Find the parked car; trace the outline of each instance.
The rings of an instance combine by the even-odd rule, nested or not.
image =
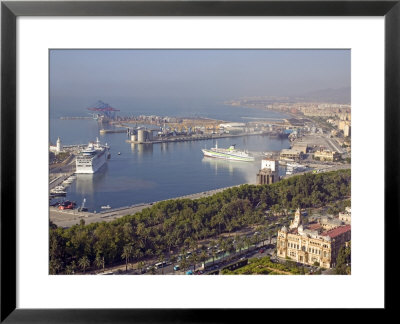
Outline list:
[[[177,271],[180,270],[180,266],[179,265],[175,265],[173,269],[175,270],[173,271]]]

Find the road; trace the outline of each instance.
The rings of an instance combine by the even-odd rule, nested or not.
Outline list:
[[[211,269],[204,271],[204,274],[207,274],[213,271],[221,269],[227,265],[238,261],[242,258],[260,258],[273,255],[275,251],[276,238],[272,238],[270,246],[269,242],[265,245],[262,242],[257,244],[257,246],[252,246],[248,249],[243,249],[240,254],[238,251],[233,258],[229,258],[229,263],[227,260],[230,254],[225,254],[224,257],[220,257],[215,259],[213,264],[211,251],[209,249],[208,256],[209,258],[206,262],[207,267],[214,265]],[[166,260],[168,265],[163,268],[152,270],[150,269],[159,261],[153,260],[147,263],[143,274],[150,275],[148,274],[167,275],[184,275],[188,270],[196,271],[201,268],[201,263],[196,263],[195,267],[191,266],[185,271],[181,270],[175,271],[174,266],[179,264],[179,262],[172,263]],[[115,269],[112,272],[116,274],[123,274],[138,275],[142,273],[137,269],[137,265],[133,265],[134,271],[131,266],[127,273],[125,271],[125,266],[118,267],[119,271]],[[268,246],[270,247],[266,249],[261,253],[259,252],[261,248],[266,247],[264,246]],[[199,249],[197,252],[199,254],[202,252]],[[176,257],[179,255],[175,255]]]

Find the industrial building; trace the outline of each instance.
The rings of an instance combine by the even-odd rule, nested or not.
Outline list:
[[[299,161],[300,160],[303,158],[303,154],[302,150],[298,150],[293,148],[291,149],[283,149],[280,154],[280,159],[283,160]]]

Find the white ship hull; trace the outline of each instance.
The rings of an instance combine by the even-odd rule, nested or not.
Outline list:
[[[98,143],[94,150],[92,146],[89,151],[84,151],[79,155],[77,156],[76,161],[76,172],[74,173],[81,174],[92,174],[96,172],[106,163],[108,156],[109,152],[109,148],[106,146],[100,146]]]
[[[202,149],[204,156],[221,159],[228,160],[240,161],[245,162],[252,162],[254,161],[254,157],[246,156],[240,156],[233,154],[218,152],[210,150],[204,149]]]

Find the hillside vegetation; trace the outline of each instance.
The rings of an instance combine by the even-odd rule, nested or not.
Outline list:
[[[351,196],[351,175],[350,170],[339,170],[339,171],[317,174],[308,174],[292,177],[271,185],[244,185],[228,189],[212,196],[194,200],[186,199],[176,199],[160,202],[133,215],[128,215],[111,222],[102,222],[85,225],[83,221],[79,224],[67,229],[58,228],[51,223],[50,230],[50,273],[72,273],[79,267],[84,271],[93,266],[100,268],[105,265],[110,265],[123,262],[127,259],[139,260],[146,257],[164,255],[170,250],[185,245],[189,247],[191,242],[196,242],[201,239],[217,236],[222,233],[230,233],[246,226],[265,224],[265,211],[268,210],[277,214],[285,210],[299,208],[320,207],[345,198]]]

